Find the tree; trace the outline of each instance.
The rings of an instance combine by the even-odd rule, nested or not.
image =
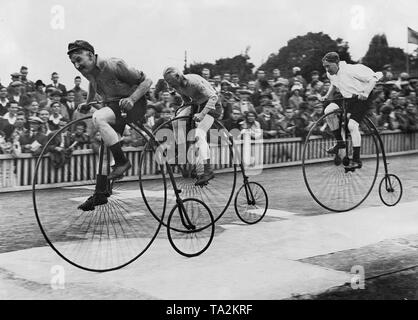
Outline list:
[[[238,75],[241,81],[247,81],[251,78],[254,65],[248,61],[250,58],[248,54],[249,47],[247,47],[245,54],[237,55],[231,58],[223,58],[216,60],[215,64],[209,63],[195,63],[190,65],[186,72],[187,73],[194,73],[201,74],[202,68],[208,68],[210,71],[212,76],[217,74],[222,75],[225,73],[236,74]]]
[[[373,36],[366,54],[362,59],[362,63],[368,66],[375,71],[380,71],[385,64],[391,64],[392,70],[396,73],[398,73],[406,70],[406,53],[400,48],[390,47],[385,34],[378,34]]]
[[[319,71],[320,73],[325,72],[322,66],[322,58],[327,52],[334,51],[339,53],[341,60],[352,63],[351,56],[349,52],[349,47],[347,42],[340,38],[334,40],[328,35],[321,32],[317,33],[310,32],[303,36],[299,36],[288,41],[287,46],[281,48],[277,54],[271,54],[266,62],[259,67],[268,73],[272,73],[273,69],[278,68],[281,72],[283,76],[288,77],[292,76],[292,68],[296,66],[300,67],[303,76],[308,80],[310,79],[310,73],[315,70]]]

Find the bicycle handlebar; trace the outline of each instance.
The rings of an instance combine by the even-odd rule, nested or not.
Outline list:
[[[322,101],[324,102],[332,102],[343,101],[345,100],[358,98],[358,95],[354,95],[350,98],[349,98],[341,97],[342,98],[328,99]]]

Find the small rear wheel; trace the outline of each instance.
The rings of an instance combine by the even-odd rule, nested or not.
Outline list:
[[[182,206],[176,204],[170,212],[167,222],[167,233],[169,241],[175,251],[184,256],[189,257],[194,257],[199,255],[208,249],[214,237],[215,225],[214,218],[209,208],[205,203],[198,199],[193,198],[189,198],[182,201]]]
[[[268,206],[268,197],[266,192],[263,186],[256,182],[249,182],[241,186],[236,195],[234,204],[236,213],[239,218],[246,224],[254,224],[262,220],[266,213]]]
[[[403,189],[401,181],[396,175],[392,174],[387,174],[381,181],[379,187],[379,195],[382,202],[387,206],[395,206],[402,199]]]

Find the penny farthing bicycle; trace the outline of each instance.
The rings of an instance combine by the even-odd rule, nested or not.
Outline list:
[[[146,145],[140,161],[140,187],[143,199],[147,207],[154,217],[166,227],[170,241],[176,251],[185,256],[193,256],[196,249],[199,245],[199,241],[192,241],[198,234],[210,234],[213,239],[215,223],[221,219],[227,211],[234,196],[237,174],[237,165],[241,170],[244,182],[235,195],[234,204],[235,212],[242,221],[248,224],[254,224],[262,220],[267,210],[268,204],[267,194],[263,186],[255,182],[250,182],[241,159],[240,154],[232,136],[219,121],[215,119],[207,135],[210,157],[210,163],[215,172],[215,177],[203,185],[197,185],[197,177],[203,173],[204,169],[203,161],[198,160],[200,156],[196,141],[200,138],[196,134],[198,128],[192,117],[195,111],[186,116],[177,116],[165,122],[153,131],[153,137]],[[165,179],[155,179],[153,189],[148,189],[144,186],[142,177],[147,175],[160,165],[161,158],[167,164],[160,173]],[[183,215],[184,206],[192,208],[190,219],[199,223],[193,223],[194,229],[188,228]],[[165,186],[167,191],[166,204],[154,198],[152,194],[161,189]],[[198,255],[207,248],[211,242],[205,242],[204,250],[197,251]],[[197,108],[197,105],[185,105],[181,108]],[[163,214],[166,208],[172,208],[167,215]],[[207,215],[211,219],[202,219]],[[182,138],[185,143],[179,143]],[[182,198],[183,206],[179,203]]]
[[[319,205],[328,210],[336,212],[343,212],[351,210],[362,204],[369,195],[375,184],[378,175],[380,152],[382,156],[384,167],[384,175],[379,185],[379,195],[382,202],[388,206],[394,206],[400,201],[403,191],[401,180],[396,175],[389,173],[388,164],[383,141],[379,132],[371,120],[367,116],[360,125],[362,136],[361,156],[363,164],[361,169],[348,169],[352,153],[352,142],[348,126],[348,118],[346,106],[347,99],[328,100],[328,102],[337,102],[341,108],[321,117],[312,127],[309,132],[304,145],[302,163],[304,181],[310,194]],[[326,150],[334,145],[335,140],[326,120],[336,116],[338,117],[343,139],[347,142],[345,149],[341,149],[337,155],[329,155]]]

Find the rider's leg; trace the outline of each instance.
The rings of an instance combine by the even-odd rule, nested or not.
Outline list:
[[[197,140],[196,145],[199,149],[199,158],[203,164],[204,168],[203,175],[199,177],[198,181],[195,183],[198,185],[205,183],[214,177],[214,174],[210,162],[210,150],[209,146],[207,142],[207,133],[212,126],[215,119],[210,115],[207,114],[202,121],[197,124],[196,133],[196,137],[198,137],[198,142]]]
[[[119,137],[117,133],[112,127],[111,125],[116,123],[116,117],[112,109],[108,107],[104,107],[93,114],[93,124],[100,132],[105,145],[108,146],[112,154],[115,163],[114,166],[113,171],[109,174],[108,179],[113,179],[121,177],[131,166],[130,162],[125,156],[124,152],[123,152]]]
[[[360,158],[361,140],[361,136],[359,128],[359,124],[356,120],[350,119],[348,123],[348,128],[350,132],[352,138],[353,150],[353,162],[357,163],[357,164],[361,163]]]
[[[187,150],[186,144],[187,140],[187,129],[186,127],[187,123],[187,119],[180,119],[172,122],[175,141],[177,145],[178,155],[177,164],[186,164]],[[177,114],[175,118],[180,117],[189,116],[191,111],[191,107],[186,107]]]
[[[327,115],[326,120],[328,125],[337,141],[337,144],[331,148],[326,151],[329,153],[335,154],[339,152],[337,150],[345,148],[345,145],[343,137],[342,139],[341,129],[339,123],[339,119],[337,115],[338,114],[332,114],[328,116]],[[333,112],[334,111],[339,110],[339,106],[335,103],[331,103],[325,108],[324,112],[325,114],[329,114]]]

